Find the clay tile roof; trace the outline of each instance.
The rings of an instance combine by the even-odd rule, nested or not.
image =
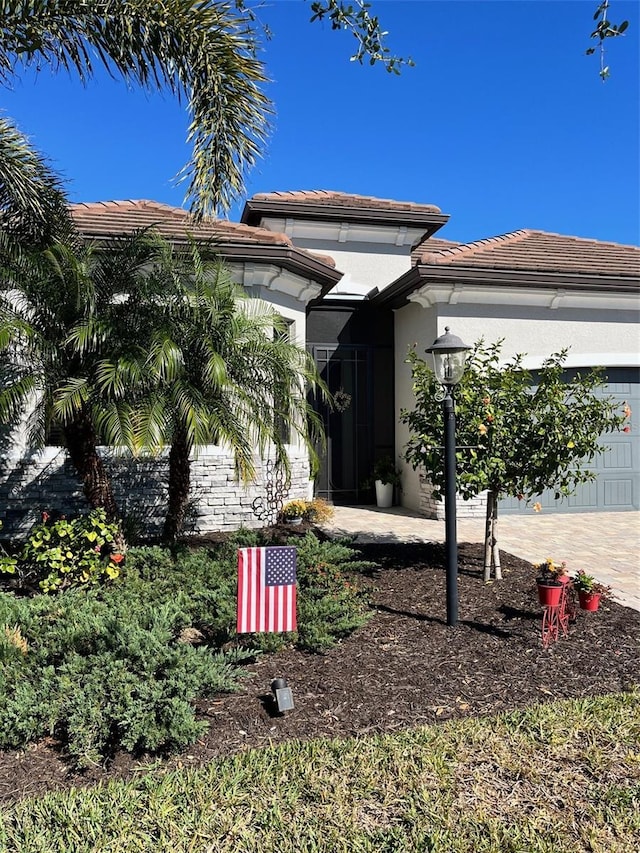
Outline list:
[[[499,236],[423,253],[418,263],[428,265],[446,265],[470,267],[482,269],[531,271],[631,277],[636,278],[640,277],[640,247],[556,234],[542,231],[524,229]],[[422,245],[426,250],[434,241],[429,240]]]
[[[291,240],[284,234],[253,226],[226,220],[212,219],[196,222],[186,210],[149,200],[123,200],[89,203],[79,203],[70,205],[72,217],[79,231],[87,237],[106,239],[151,227],[166,238],[179,241],[190,237],[223,245],[228,244],[252,246],[269,245],[289,248],[320,261],[327,266],[335,267],[335,260],[329,256],[294,248]]]
[[[436,237],[431,237],[414,246],[411,252],[411,257],[412,265],[422,262],[422,258],[426,255],[459,246],[459,242]]]
[[[385,211],[432,213],[441,213],[441,209],[434,205],[409,202],[403,202],[390,199],[381,199],[376,197],[325,190],[315,190],[311,191],[292,191],[261,193],[257,193],[252,196],[252,200],[301,203],[311,205],[342,206],[358,210],[364,208]]]
[[[199,239],[221,242],[265,243],[292,246],[290,239],[286,235],[263,229],[225,220],[211,219],[196,223],[187,211],[183,209],[148,200],[124,200],[90,203],[70,204],[71,213],[77,227],[83,235],[94,237],[112,237],[152,226],[163,236],[176,239],[185,239],[189,236]]]

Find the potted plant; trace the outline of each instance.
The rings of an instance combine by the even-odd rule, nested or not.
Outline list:
[[[306,507],[304,515],[304,519],[312,523],[319,524],[330,520],[334,514],[334,507],[321,498],[316,498],[306,502]]]
[[[574,576],[572,580],[573,586],[577,592],[581,609],[589,611],[597,611],[601,601],[612,597],[611,587],[599,582],[592,576],[587,574],[581,569]]]
[[[372,475],[376,492],[376,502],[378,507],[385,508],[392,506],[395,487],[401,486],[401,471],[396,467],[394,462],[390,456],[386,456],[379,459],[374,465]]]
[[[283,505],[280,515],[282,521],[289,524],[301,524],[303,518],[307,510],[307,501],[300,499],[294,499]]]
[[[551,558],[547,558],[546,562],[535,565],[537,575],[536,580],[540,604],[544,606],[559,606],[564,584],[569,581],[569,577],[566,571],[566,563],[555,564]]]

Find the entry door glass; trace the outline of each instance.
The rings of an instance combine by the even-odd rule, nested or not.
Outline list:
[[[370,408],[371,394],[370,387],[369,352],[367,347],[342,347],[332,348],[314,347],[314,357],[320,373],[336,402],[334,410],[321,403],[315,406],[322,416],[325,429],[327,444],[316,486],[317,495],[336,503],[358,503],[363,497],[363,481],[367,478],[370,438]]]

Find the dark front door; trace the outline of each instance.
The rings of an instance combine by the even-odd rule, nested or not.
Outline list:
[[[321,467],[316,483],[316,495],[337,504],[367,503],[373,501],[371,483],[367,484],[375,457],[393,452],[393,407],[392,376],[390,366],[390,349],[363,345],[341,346],[315,346],[311,348],[319,371],[335,400],[333,410],[322,402],[315,404],[323,420],[326,436],[326,451],[321,456]]]
[[[333,410],[316,398],[315,407],[323,421],[327,442],[326,451],[321,454],[321,468],[316,481],[316,494],[330,502],[346,504],[367,503],[374,501],[373,489],[365,484],[371,474],[374,460],[394,452],[393,315],[391,311],[374,309],[366,303],[325,302],[311,308],[307,317],[307,341],[319,371],[336,401]]]
[[[318,407],[324,424],[327,445],[321,461],[321,469],[316,482],[316,492],[318,496],[337,503],[357,503],[364,500],[363,492],[369,461],[371,406],[369,355],[367,347],[314,347],[314,357],[320,373],[335,400],[334,409],[321,402]]]

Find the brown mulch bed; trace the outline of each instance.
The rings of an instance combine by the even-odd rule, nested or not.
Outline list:
[[[359,545],[363,559],[374,560],[381,567],[365,580],[374,584],[375,616],[369,623],[324,656],[290,650],[258,659],[250,668],[250,675],[239,692],[198,701],[198,713],[211,724],[206,734],[183,753],[161,762],[167,767],[196,766],[217,757],[286,740],[378,734],[459,717],[491,714],[540,702],[626,691],[640,684],[638,648],[640,613],[610,601],[596,613],[579,612],[566,637],[546,650],[541,645],[541,611],[537,601],[532,565],[503,552],[504,581],[485,585],[481,578],[481,545],[462,544],[459,550],[460,624],[455,628],[446,627],[444,553],[442,545],[432,544]],[[22,751],[0,752],[0,802],[9,803],[27,795],[130,776],[145,770],[149,761],[120,753],[106,766],[82,773],[75,772],[54,740],[45,740]],[[295,709],[279,717],[270,703],[269,683],[276,676],[285,676],[294,693]]]

